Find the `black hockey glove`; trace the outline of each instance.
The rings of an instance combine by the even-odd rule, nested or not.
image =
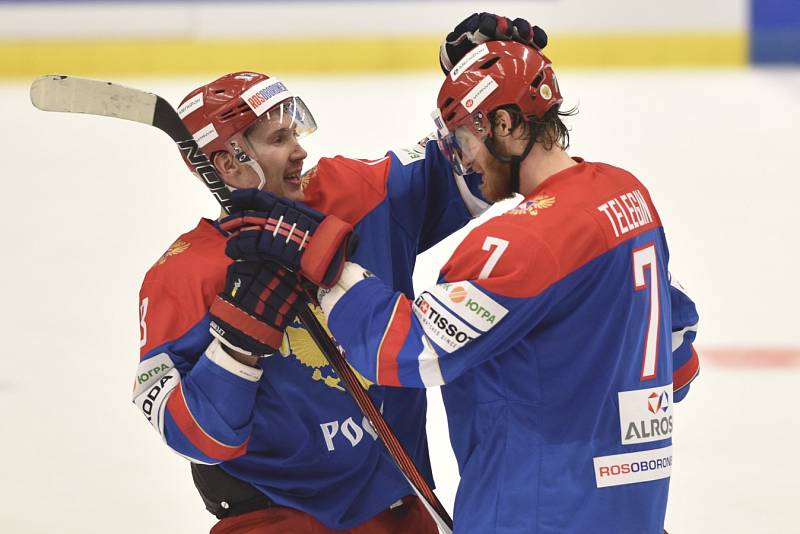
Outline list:
[[[232,192],[232,208],[230,216],[221,220],[220,227],[232,234],[227,243],[226,253],[230,258],[254,261],[273,261],[303,276],[317,286],[329,288],[337,283],[345,263],[355,250],[357,241],[352,225],[332,215],[327,216],[300,203],[296,203],[284,198],[279,198],[265,191],[251,189]]]
[[[228,268],[224,290],[217,296],[210,309],[210,332],[224,345],[241,353],[258,356],[269,355],[275,352],[280,348],[285,328],[291,323],[295,316],[292,306],[302,293],[298,276],[275,264],[261,262],[235,261]]]
[[[447,36],[440,47],[440,66],[445,74],[449,73],[452,68],[473,48],[488,41],[501,40],[512,40],[541,49],[546,47],[548,40],[546,32],[538,26],[532,26],[527,20],[520,18],[512,20],[508,18],[489,13],[474,13],[458,24]]]

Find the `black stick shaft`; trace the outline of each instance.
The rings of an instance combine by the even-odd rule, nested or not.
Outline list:
[[[344,381],[349,392],[387,448],[392,458],[419,495],[424,498],[439,517],[451,530],[453,526],[452,519],[416,466],[369,396],[335,344],[328,335],[311,310],[304,302],[300,302],[295,309],[315,342],[322,352],[326,359]]]

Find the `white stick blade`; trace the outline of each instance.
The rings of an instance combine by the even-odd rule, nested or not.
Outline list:
[[[58,75],[48,75],[37,79],[31,84],[30,95],[32,104],[40,110],[74,113],[83,113],[101,116],[120,118],[152,125],[157,96],[147,92],[102,81]]]

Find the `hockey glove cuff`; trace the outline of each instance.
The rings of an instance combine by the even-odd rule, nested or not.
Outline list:
[[[447,36],[440,47],[440,65],[444,73],[448,74],[453,67],[472,49],[488,41],[501,40],[512,40],[541,49],[546,47],[548,40],[546,32],[538,26],[532,26],[526,19],[518,18],[513,20],[490,13],[474,13],[458,24]]]
[[[250,355],[268,355],[277,351],[281,345],[285,328],[296,316],[291,307],[303,292],[297,276],[273,264],[258,262],[241,261],[232,263],[228,269],[225,288],[217,297],[210,308],[210,333],[224,345],[239,352]]]
[[[357,263],[349,262],[345,262],[343,271],[336,285],[331,288],[320,288],[317,293],[317,301],[327,318],[334,307],[344,295],[348,291],[358,283],[366,279],[374,276],[371,272],[365,269]]]

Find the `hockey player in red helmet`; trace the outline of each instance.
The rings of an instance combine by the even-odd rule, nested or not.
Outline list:
[[[441,387],[453,447],[461,476],[453,514],[456,534],[576,534],[663,533],[672,458],[673,405],[684,398],[700,364],[693,348],[698,317],[694,304],[668,273],[669,254],[662,224],[647,188],[624,169],[567,156],[566,130],[559,118],[560,91],[549,62],[538,49],[514,42],[488,42],[472,51],[453,67],[442,88],[435,117],[443,150],[457,172],[477,171],[483,174],[482,192],[490,201],[521,193],[521,203],[471,230],[442,268],[437,283],[410,298],[351,260],[334,288],[317,293],[329,326],[351,365],[375,383],[402,388]]]
[[[488,200],[497,201],[530,188],[536,180],[555,170],[576,164],[567,154],[568,134],[560,116],[572,114],[559,111],[562,99],[557,80],[550,61],[538,49],[510,41],[493,41],[475,48],[454,67],[440,90],[437,101],[438,109],[434,115],[440,135],[440,145],[450,159],[457,172],[464,174],[473,171],[483,174],[482,192]],[[535,177],[521,184],[520,176],[523,166],[526,174]]]
[[[143,337],[138,377],[151,376],[153,368],[170,381],[152,383],[138,380],[133,399],[170,448],[192,461],[192,477],[208,509],[219,519],[213,534],[237,533],[328,532],[345,528],[360,533],[405,531],[435,534],[436,526],[390,459],[336,375],[287,306],[278,300],[298,284],[297,277],[273,265],[234,260],[226,254],[227,234],[216,220],[203,219],[195,229],[180,236],[147,274],[140,292]],[[306,153],[299,140],[317,128],[307,105],[280,80],[260,73],[236,71],[191,91],[179,105],[178,113],[233,195],[263,190],[337,216],[339,228],[361,231],[359,254],[367,264],[398,280],[398,287],[410,291],[414,255],[464,225],[472,216],[467,207],[480,199],[463,197],[434,141],[415,148],[413,160],[400,150],[374,161],[322,157],[314,168],[302,174]],[[369,391],[426,477],[431,478],[423,424],[425,396],[392,393],[374,385]]]
[[[259,188],[293,200],[303,200],[301,176],[303,162],[307,154],[297,140],[316,130],[316,123],[310,111],[300,97],[293,94],[284,83],[274,77],[252,72],[236,72],[224,76],[189,93],[178,108],[178,112],[200,147],[207,154],[225,182],[232,189]]]
[[[217,220],[202,219],[196,228],[180,236],[148,272],[140,290],[141,359],[132,399],[169,447],[192,462],[192,476],[209,511],[219,518],[213,533],[349,532],[359,534],[406,532],[433,534],[437,529],[335,374],[300,323],[292,317],[282,299],[296,299],[297,276],[272,264],[244,260],[228,247],[231,241]],[[271,192],[337,218],[339,229],[353,228],[360,238],[353,258],[408,295],[413,294],[412,271],[416,256],[456,230],[488,206],[477,192],[480,177],[456,175],[434,141],[424,141],[408,149],[391,151],[379,159],[324,158],[302,174],[306,153],[299,140],[317,127],[307,105],[278,79],[254,72],[236,72],[220,78],[189,93],[179,106],[179,114],[228,187],[234,191],[234,209],[243,209],[236,199]],[[424,424],[426,403],[424,391],[387,388],[365,381],[369,394],[425,477],[431,479]],[[441,55],[452,65],[478,41],[492,35],[531,40],[544,37],[523,20],[510,21],[488,14],[475,15],[458,26],[442,47]],[[264,241],[276,234],[265,229]]]

